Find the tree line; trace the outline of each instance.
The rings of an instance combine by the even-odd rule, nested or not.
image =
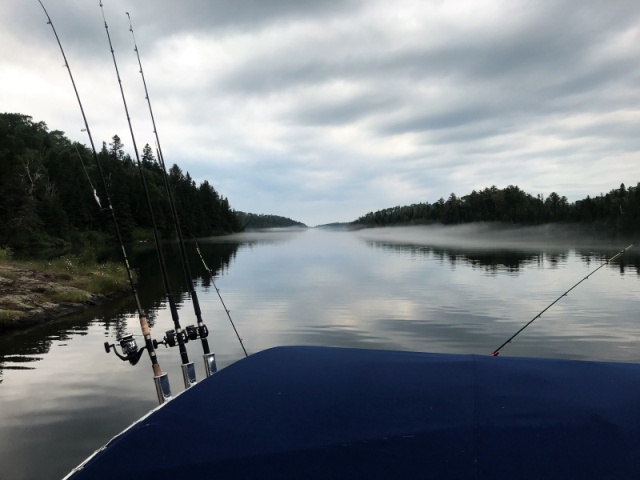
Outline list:
[[[554,192],[545,198],[541,195],[534,196],[523,191],[516,186],[511,186],[501,189],[494,186],[459,197],[452,193],[446,201],[443,197],[434,203],[420,203],[407,206],[398,206],[368,213],[354,221],[353,225],[372,226],[382,226],[438,223],[447,224],[456,224],[470,222],[498,222],[514,224],[528,224],[532,225],[555,222],[587,224],[608,233],[640,233],[640,182],[634,187],[627,188],[624,184],[608,193],[593,197],[588,196],[584,199],[571,203],[565,197]]]
[[[303,228],[308,227],[303,223],[285,217],[274,215],[259,214],[247,213],[238,211],[236,212],[242,226],[246,229],[274,228],[293,227],[299,227]]]
[[[16,248],[67,244],[82,239],[86,242],[87,232],[114,236],[107,200],[91,150],[81,144],[72,142],[59,130],[50,131],[44,122],[34,122],[31,116],[13,113],[2,113],[0,117],[0,245]],[[177,209],[183,234],[187,238],[235,232],[242,230],[239,219],[226,198],[220,195],[208,181],[198,184],[175,164],[168,170],[168,180]],[[124,150],[120,139],[116,134],[108,145],[104,141],[98,156],[105,176],[113,206],[124,240],[131,241],[139,232],[151,229],[151,220],[137,165]],[[157,226],[165,238],[175,234],[169,201],[161,169],[148,143],[143,149],[141,161]]]

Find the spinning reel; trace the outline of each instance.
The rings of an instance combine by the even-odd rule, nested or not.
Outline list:
[[[136,365],[138,362],[143,352],[147,348],[145,346],[138,350],[136,340],[132,334],[126,334],[119,338],[120,347],[122,351],[122,354],[119,353],[115,345],[105,342],[104,346],[106,353],[110,353],[112,349],[117,357],[124,361],[128,361],[132,365]]]
[[[189,325],[178,334],[175,330],[170,330],[165,333],[165,336],[162,341],[153,340],[153,344],[154,348],[158,348],[159,345],[165,345],[165,347],[176,347],[180,343],[179,334],[183,343],[188,343],[189,340],[195,340],[199,338],[203,339],[208,337],[208,330],[205,324],[200,327],[197,327],[193,325]]]

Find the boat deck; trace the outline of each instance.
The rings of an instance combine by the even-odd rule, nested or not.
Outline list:
[[[418,353],[315,347],[280,347],[257,353],[226,368],[183,393],[117,437],[69,477],[73,479],[129,479],[210,478],[267,479],[368,478],[501,479],[640,478],[640,365],[581,361]]]

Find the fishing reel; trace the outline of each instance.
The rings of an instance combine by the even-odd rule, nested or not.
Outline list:
[[[189,325],[183,330],[179,334],[183,343],[188,343],[189,340],[195,340],[199,338],[207,338],[209,332],[205,324],[200,327],[197,327],[193,325]],[[180,343],[176,330],[170,330],[165,333],[165,336],[162,341],[153,340],[154,348],[158,348],[158,345],[165,345],[165,347],[174,347]]]
[[[115,345],[104,341],[104,347],[107,354],[111,352],[112,348],[117,357],[124,361],[128,361],[132,365],[136,365],[141,357],[142,353],[146,348],[145,346],[138,350],[136,341],[132,334],[127,334],[120,337],[119,341],[122,354],[118,352]]]

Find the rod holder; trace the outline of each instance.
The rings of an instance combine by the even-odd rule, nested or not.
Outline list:
[[[197,383],[195,371],[195,367],[193,362],[189,362],[189,363],[181,365],[185,388],[186,390]]]
[[[215,359],[215,353],[209,353],[207,354],[203,354],[206,376],[209,377],[213,374],[217,372],[217,367]]]
[[[163,373],[158,376],[154,376],[154,381],[158,398],[159,404],[162,404],[170,400],[172,395],[171,394],[169,381],[167,373]]]

